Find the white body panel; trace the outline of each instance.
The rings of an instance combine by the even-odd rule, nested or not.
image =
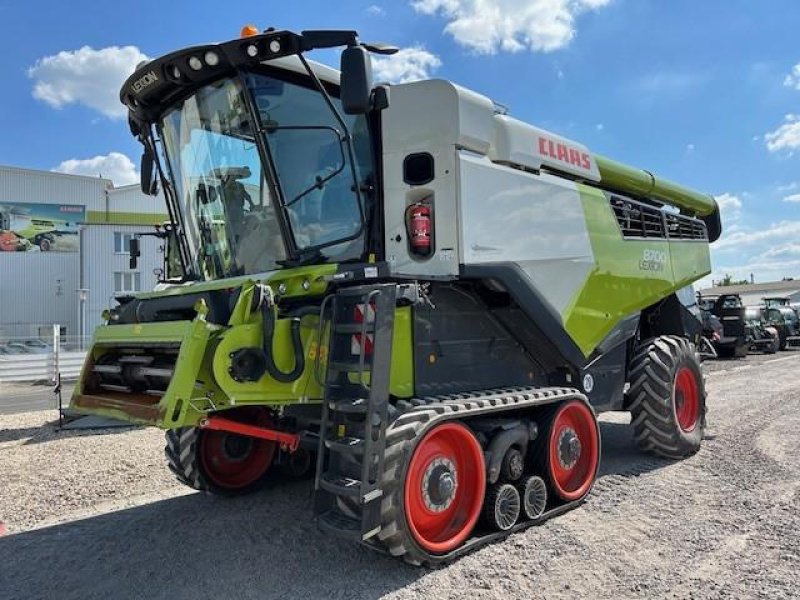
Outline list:
[[[461,265],[509,262],[518,263],[556,311],[563,314],[595,264],[579,193],[574,182],[539,170],[544,166],[590,181],[600,180],[596,163],[584,146],[495,112],[493,103],[487,98],[444,81],[424,81],[390,87],[390,106],[382,114],[382,130],[387,259],[394,275],[427,278],[458,278]],[[435,254],[420,260],[409,251],[405,221],[406,207],[426,198],[433,198]],[[413,187],[403,181],[403,162],[407,155],[422,152],[430,153],[435,160],[434,179],[428,184]],[[541,139],[557,147],[560,143],[576,165],[540,153]]]
[[[574,183],[548,174],[537,175],[494,165],[488,159],[461,153],[459,159],[462,263],[467,265],[497,262],[514,262],[521,267],[555,310],[563,315],[570,301],[581,288],[595,263],[580,197]]]
[[[600,182],[600,173],[592,153],[583,145],[505,115],[494,115],[494,139],[488,155],[493,161],[537,171],[543,167],[570,174],[585,180]]]

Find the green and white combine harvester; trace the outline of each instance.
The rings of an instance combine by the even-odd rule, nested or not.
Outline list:
[[[705,390],[695,347],[700,323],[679,299],[681,290],[710,272],[709,243],[720,235],[719,209],[713,198],[594,154],[580,144],[510,117],[488,98],[444,80],[373,86],[370,53],[391,54],[396,48],[359,42],[354,31],[256,31],[228,42],[188,48],[142,64],[121,89],[132,132],[143,145],[142,186],[148,194],[163,189],[172,226],[167,233],[171,267],[156,291],[121,300],[97,330],[71,408],[166,429],[168,466],[183,484],[223,496],[252,492],[280,468],[295,476],[314,475],[315,517],[321,530],[351,538],[416,564],[439,562],[579,505],[593,486],[600,458],[599,411],[630,411],[635,439],[644,450],[677,460],[699,450],[705,426]],[[305,60],[310,49],[342,47],[341,72]]]

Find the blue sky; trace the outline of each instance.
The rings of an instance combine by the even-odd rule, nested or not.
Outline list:
[[[114,99],[122,79],[142,56],[155,56],[183,46],[235,37],[243,23],[294,29],[353,28],[365,39],[391,42],[407,50],[400,57],[378,66],[380,74],[398,81],[427,75],[450,79],[510,107],[512,115],[577,140],[596,151],[722,198],[726,233],[714,249],[714,278],[726,273],[760,280],[800,275],[800,47],[796,42],[800,23],[800,1],[703,0],[406,0],[271,2],[241,0],[236,3],[140,1],[126,5],[85,0],[34,2],[0,0],[0,18],[5,25],[0,41],[0,69],[3,93],[0,102],[0,164],[112,176],[118,184],[132,181],[140,152]],[[311,57],[332,63],[333,53]]]

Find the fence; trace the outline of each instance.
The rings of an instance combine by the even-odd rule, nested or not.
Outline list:
[[[89,340],[61,336],[59,325],[54,325],[52,338],[45,340],[41,338],[0,338],[0,383],[42,381],[54,382],[59,371],[62,379],[74,379],[78,377],[85,358]]]

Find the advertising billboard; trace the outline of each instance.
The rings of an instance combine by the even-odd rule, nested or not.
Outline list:
[[[85,207],[80,205],[18,203],[0,203],[0,252],[79,252],[79,224],[85,222]]]

